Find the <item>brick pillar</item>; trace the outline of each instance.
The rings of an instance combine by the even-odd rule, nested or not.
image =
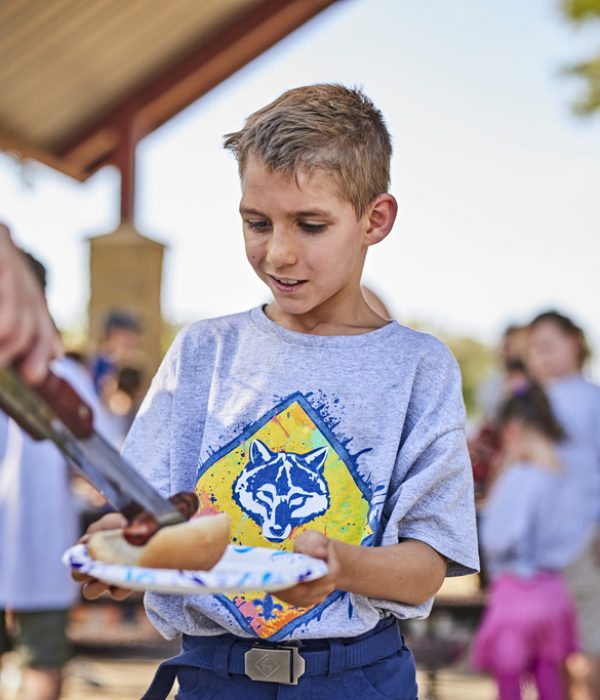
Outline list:
[[[154,373],[161,359],[161,340],[162,322],[160,298],[164,245],[137,232],[131,223],[124,221],[115,232],[90,238],[90,296],[88,308],[89,332],[91,341],[96,344],[100,338],[104,321],[108,313],[115,310],[127,311],[136,315],[142,326],[141,359],[145,373],[146,386]]]

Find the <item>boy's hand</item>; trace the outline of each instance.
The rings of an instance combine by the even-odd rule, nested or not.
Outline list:
[[[310,607],[323,601],[335,590],[340,571],[340,565],[334,549],[333,541],[321,533],[313,530],[302,532],[296,541],[294,551],[326,561],[328,565],[328,573],[324,576],[313,581],[299,583],[292,587],[272,594],[289,604],[298,607]]]
[[[85,599],[92,600],[98,598],[101,594],[107,591],[114,600],[122,600],[131,594],[132,590],[106,584],[92,577],[74,570],[71,573],[73,579],[79,582],[83,583],[82,592]],[[79,543],[86,543],[89,539],[90,535],[101,530],[106,530],[124,528],[128,523],[127,519],[120,513],[109,513],[90,525],[85,534],[80,538]]]

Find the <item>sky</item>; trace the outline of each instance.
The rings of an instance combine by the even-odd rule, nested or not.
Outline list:
[[[399,203],[399,216],[389,238],[369,251],[363,280],[382,297],[397,319],[494,342],[508,323],[525,321],[551,306],[567,313],[583,326],[600,356],[600,320],[597,265],[600,260],[598,189],[600,181],[600,116],[586,120],[572,115],[571,106],[582,86],[562,69],[600,48],[600,25],[574,29],[559,15],[558,0],[483,2],[479,0],[341,0],[140,142],[137,154],[138,176],[135,224],[142,233],[167,244],[162,299],[166,320],[177,323],[239,311],[267,300],[267,292],[244,259],[238,206],[240,191],[235,160],[222,149],[222,134],[240,129],[246,116],[291,87],[320,81],[360,86],[382,111],[393,138],[392,191]],[[112,231],[118,224],[119,178],[114,168],[104,168],[83,185],[40,165],[21,166],[0,153],[0,219],[10,225],[17,241],[49,266],[49,306],[59,325],[67,329],[84,325],[88,295],[88,237]]]

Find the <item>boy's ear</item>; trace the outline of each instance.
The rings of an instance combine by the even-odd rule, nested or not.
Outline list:
[[[396,200],[390,193],[384,193],[379,195],[370,203],[366,214],[368,217],[368,227],[366,231],[366,238],[367,245],[372,245],[379,242],[384,239],[391,230],[394,224],[397,213],[398,207]]]

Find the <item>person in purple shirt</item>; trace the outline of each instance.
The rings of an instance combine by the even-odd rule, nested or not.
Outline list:
[[[554,416],[547,398],[539,384],[525,384],[500,407],[498,420],[505,460],[504,466],[493,486],[481,514],[480,537],[483,553],[492,582],[483,619],[474,641],[472,661],[476,668],[489,671],[497,682],[500,700],[521,700],[521,681],[528,672],[534,675],[539,697],[543,700],[565,700],[567,691],[563,671],[566,660],[578,647],[577,619],[574,604],[560,572],[577,558],[591,527],[590,519],[580,507],[584,486],[570,475],[570,464],[580,458],[577,446],[564,440],[564,431]]]
[[[584,505],[593,526],[579,557],[563,572],[576,604],[582,638],[582,654],[569,664],[573,698],[588,700],[600,698],[600,387],[586,379],[584,372],[589,350],[584,333],[570,318],[556,311],[546,311],[535,318],[530,325],[529,335],[528,368],[531,374],[544,384],[554,411],[569,438],[582,451],[592,452],[593,458],[576,460],[572,466],[574,474],[585,487]]]

